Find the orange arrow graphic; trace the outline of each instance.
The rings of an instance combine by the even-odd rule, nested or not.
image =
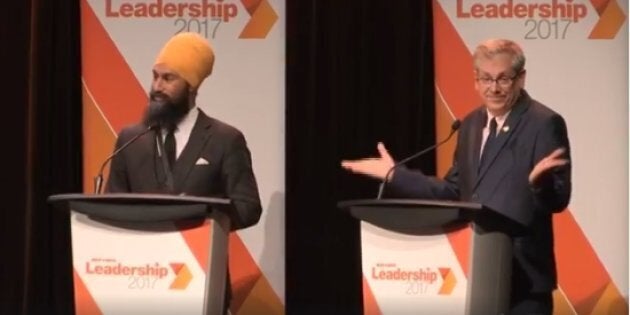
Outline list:
[[[616,0],[591,0],[592,5],[594,6],[600,17],[590,34],[588,39],[613,39],[616,35],[625,21],[626,17]]]
[[[452,292],[457,282],[455,277],[453,273],[450,268],[438,268],[443,279],[443,283],[438,293],[440,295],[450,295]]]
[[[170,286],[170,289],[175,290],[185,290],[191,281],[192,279],[192,274],[186,265],[182,263],[171,263],[170,265],[174,272],[176,276]]]
[[[247,11],[250,14],[251,18],[239,36],[239,38],[250,39],[261,39],[265,38],[275,23],[278,19],[278,16],[267,0],[241,0]]]

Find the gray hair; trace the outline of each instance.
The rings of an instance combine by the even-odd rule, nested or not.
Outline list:
[[[478,64],[480,59],[491,59],[495,56],[501,54],[506,54],[512,59],[512,70],[517,74],[521,72],[524,68],[526,59],[521,47],[513,41],[505,39],[488,39],[479,44],[475,50],[473,56],[473,58],[475,69],[478,69]]]

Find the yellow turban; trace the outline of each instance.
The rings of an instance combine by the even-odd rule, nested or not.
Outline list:
[[[164,46],[156,58],[155,64],[163,64],[173,70],[191,85],[195,90],[199,87],[205,78],[211,74],[214,61],[214,53],[207,40],[197,33],[189,32],[180,33],[172,37]]]

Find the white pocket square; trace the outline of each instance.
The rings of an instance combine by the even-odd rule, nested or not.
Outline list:
[[[208,165],[209,163],[206,159],[202,158],[200,158],[196,161],[195,165]]]

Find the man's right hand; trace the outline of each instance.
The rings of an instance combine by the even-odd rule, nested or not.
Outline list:
[[[343,160],[340,165],[345,169],[355,173],[362,174],[382,180],[384,179],[388,171],[396,164],[388,152],[383,143],[379,142],[376,146],[380,156],[381,157],[367,158],[356,160]],[[393,177],[393,173],[389,176],[389,181]]]

